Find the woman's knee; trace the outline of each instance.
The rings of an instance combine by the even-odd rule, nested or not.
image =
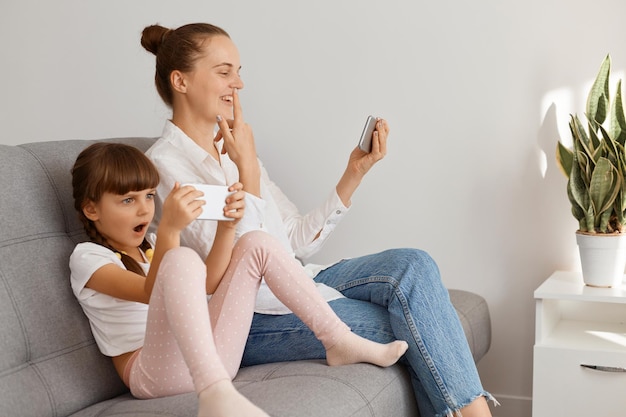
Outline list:
[[[390,249],[382,252],[379,254],[385,257],[386,262],[400,266],[409,265],[415,266],[424,269],[439,269],[435,261],[426,251],[412,248],[400,248],[398,249]]]
[[[425,251],[419,249],[409,248],[402,248],[398,249],[392,249],[382,252],[385,258],[385,263],[396,271],[392,273],[398,281],[406,283],[408,281],[418,281],[422,283],[429,281],[436,283],[441,281],[439,269],[434,259]]]

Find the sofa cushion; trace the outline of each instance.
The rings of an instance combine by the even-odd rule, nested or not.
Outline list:
[[[338,367],[329,367],[322,361],[296,361],[259,365],[241,369],[235,380],[235,386],[249,399],[274,417],[313,417],[317,416],[332,417],[350,416],[354,417],[367,416],[418,416],[417,406],[414,400],[407,371],[401,365],[383,369],[373,365],[361,364]],[[171,397],[147,400],[135,400],[128,394],[96,405],[72,415],[72,417],[143,416],[159,416],[164,417],[197,416],[197,403],[194,392]]]
[[[478,363],[489,350],[491,341],[491,327],[490,314],[486,300],[477,294],[467,291],[455,289],[449,290],[451,302],[454,306],[464,330],[471,351],[475,362]]]

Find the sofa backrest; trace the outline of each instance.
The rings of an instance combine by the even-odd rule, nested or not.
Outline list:
[[[127,391],[114,369],[110,360],[100,353],[91,334],[88,322],[70,288],[68,259],[75,245],[87,238],[73,208],[70,170],[79,152],[94,141],[73,140],[34,143],[15,146],[0,145],[0,416],[65,416],[90,405],[119,395]],[[155,141],[151,138],[124,138],[107,140],[131,144],[144,151]]]

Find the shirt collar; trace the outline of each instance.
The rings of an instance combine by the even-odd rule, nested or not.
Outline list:
[[[163,138],[186,155],[194,162],[200,164],[208,158],[212,160],[214,159],[210,154],[195,142],[170,120],[166,120],[162,135]],[[216,146],[219,153],[221,146]]]

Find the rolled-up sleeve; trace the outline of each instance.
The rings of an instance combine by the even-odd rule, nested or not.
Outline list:
[[[275,202],[281,214],[282,220],[286,228],[291,246],[298,258],[303,259],[311,256],[320,250],[326,240],[334,230],[336,226],[350,209],[344,205],[334,189],[331,192],[323,203],[316,208],[303,215],[299,213],[298,209],[274,183],[269,182],[270,191]]]
[[[326,240],[334,230],[337,225],[349,210],[349,208],[344,205],[334,189],[333,190],[322,206],[312,212],[311,214],[320,218],[319,220],[322,224],[319,236],[307,245],[298,247],[296,251],[296,256],[302,259],[304,259],[311,256],[320,250]]]

